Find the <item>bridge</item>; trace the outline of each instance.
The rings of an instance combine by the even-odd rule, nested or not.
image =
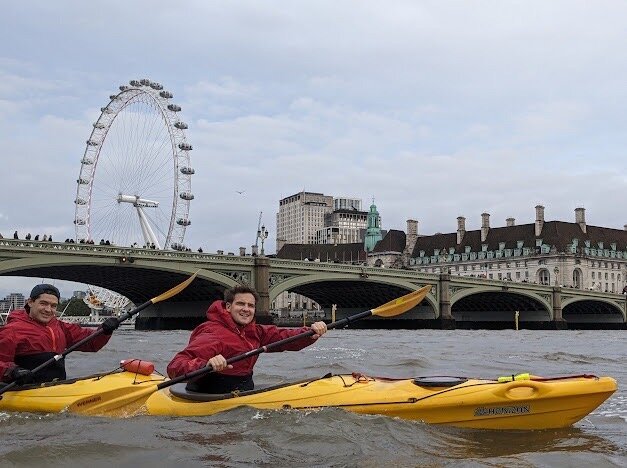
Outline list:
[[[426,285],[432,285],[431,292],[422,304],[396,319],[375,319],[358,322],[356,326],[403,328],[513,328],[515,312],[519,312],[521,328],[611,328],[624,329],[627,321],[627,296],[617,294],[534,284],[463,277],[454,275],[421,273],[411,270],[388,269],[336,263],[297,261],[255,256],[242,256],[83,244],[0,239],[0,276],[21,276],[75,281],[103,287],[118,292],[138,304],[158,295],[198,270],[198,277],[189,287],[170,300],[157,304],[142,312],[135,323],[138,329],[191,328],[204,320],[204,314],[210,302],[221,297],[224,289],[244,283],[254,286],[259,292],[258,316],[260,322],[271,322],[269,314],[270,304],[281,292],[289,291],[309,297],[328,310],[336,303],[338,318],[374,307]]]

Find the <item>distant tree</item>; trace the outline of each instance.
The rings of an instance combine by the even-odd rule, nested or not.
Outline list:
[[[65,311],[64,315],[71,316],[90,316],[90,310],[88,306],[80,299],[72,298],[65,300],[61,301],[57,309],[58,314]]]

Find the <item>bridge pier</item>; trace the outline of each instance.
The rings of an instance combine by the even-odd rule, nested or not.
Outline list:
[[[256,307],[255,319],[258,324],[269,324],[273,323],[271,316],[269,314],[270,307],[269,290],[269,276],[270,262],[268,257],[263,256],[263,257],[258,256],[254,258],[254,286],[259,295],[259,300]]]
[[[562,312],[561,292],[561,288],[557,286],[552,288],[552,298],[553,320],[553,328],[557,330],[563,330],[568,329],[568,323],[563,319]]]
[[[450,273],[448,271],[439,275],[440,279],[438,283],[439,308],[440,312],[438,319],[441,329],[455,329],[456,327],[455,320],[452,315],[451,310],[450,278]]]

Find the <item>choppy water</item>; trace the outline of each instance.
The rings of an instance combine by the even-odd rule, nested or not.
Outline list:
[[[45,466],[133,467],[150,465],[159,467],[214,466],[224,467],[265,466],[378,467],[388,465],[407,467],[420,466],[595,467],[627,466],[627,348],[624,331],[546,331],[332,330],[316,344],[300,352],[261,355],[256,368],[256,384],[268,384],[319,376],[326,373],[359,372],[396,377],[442,374],[493,378],[497,376],[528,371],[540,375],[553,375],[589,373],[614,376],[619,382],[619,391],[586,419],[567,429],[538,431],[484,431],[433,426],[380,416],[357,415],[334,409],[308,412],[239,409],[211,417],[175,418],[141,417],[123,420],[81,417],[68,414],[42,415],[0,413],[0,467]],[[162,373],[173,354],[187,344],[189,331],[143,332],[121,330],[116,333],[107,347],[97,354],[73,353],[67,357],[69,374],[75,376],[112,369],[121,359],[137,357],[152,360]]]

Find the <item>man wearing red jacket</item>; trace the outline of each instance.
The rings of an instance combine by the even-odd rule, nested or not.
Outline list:
[[[294,328],[284,328],[271,325],[259,325],[254,322],[255,308],[259,296],[255,290],[247,286],[237,286],[224,292],[224,301],[216,301],[208,308],[207,315],[208,321],[200,325],[193,331],[188,344],[184,350],[176,354],[167,367],[169,377],[174,378],[210,365],[215,371],[187,383],[187,390],[206,393],[226,393],[236,390],[254,390],[253,368],[259,356],[253,356],[230,365],[225,361],[229,358],[307,331],[310,327]],[[270,352],[287,351],[296,351],[308,346],[327,331],[326,323],[316,322],[310,326],[316,334],[270,350]]]
[[[59,289],[49,284],[38,284],[32,290],[24,308],[15,310],[9,314],[6,325],[0,328],[0,380],[9,383],[15,381],[20,385],[66,379],[65,360],[61,359],[34,374],[30,371],[94,332],[93,329],[61,321],[56,318],[56,311],[60,297]],[[86,343],[77,350],[95,353],[108,342],[112,333],[119,325],[117,318],[111,317],[102,322],[103,334]]]

